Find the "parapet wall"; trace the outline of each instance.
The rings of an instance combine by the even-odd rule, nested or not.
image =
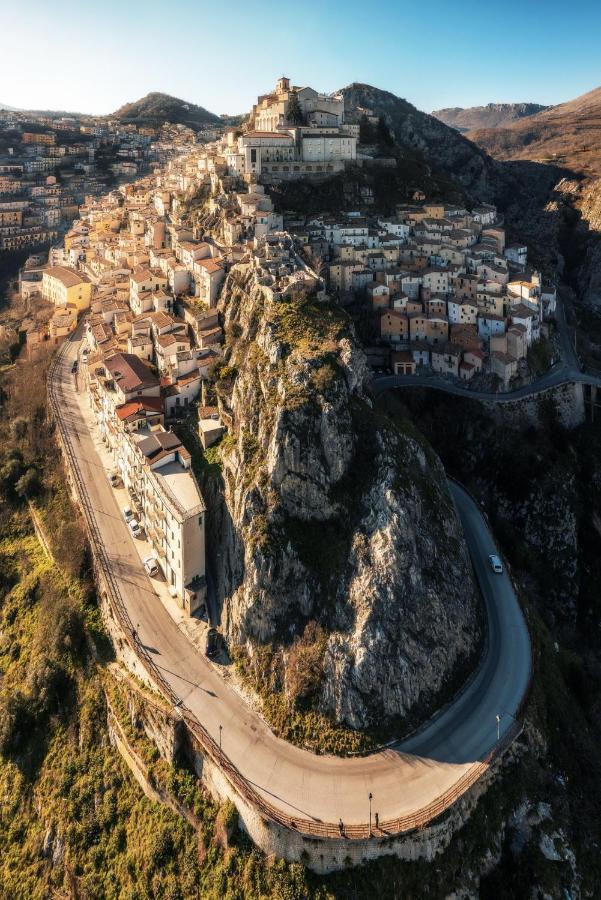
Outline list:
[[[494,418],[502,425],[521,427],[528,424],[539,425],[549,414],[551,402],[554,407],[559,421],[565,428],[572,429],[585,422],[585,409],[583,384],[571,382],[550,388],[527,397],[515,400],[493,401],[481,401]],[[479,398],[474,394],[474,400]]]
[[[310,836],[280,824],[265,816],[239,792],[186,725],[176,714],[157,714],[154,704],[145,698],[143,689],[125,676],[113,672],[114,677],[119,677],[120,687],[131,692],[130,711],[135,710],[135,724],[154,740],[162,756],[169,762],[173,762],[173,750],[176,741],[178,751],[187,756],[196,775],[215,801],[221,803],[230,800],[238,810],[240,826],[265,854],[300,863],[319,873],[328,873],[387,855],[393,855],[405,861],[421,859],[429,861],[446,848],[455,832],[463,826],[501,769],[512,764],[520,752],[517,744],[510,745],[505,754],[496,758],[477,781],[442,815],[427,826],[397,835],[378,834],[369,839],[327,838]],[[140,773],[135,769],[134,776],[139,780]],[[154,799],[161,800],[160,790]],[[129,766],[128,754],[124,754]]]

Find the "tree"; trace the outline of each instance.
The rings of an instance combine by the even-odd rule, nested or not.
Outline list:
[[[290,123],[294,125],[300,125],[304,124],[304,115],[299,102],[298,96],[296,91],[293,91],[289,98],[288,105],[287,118]]]
[[[387,124],[383,116],[380,116],[378,122],[377,131],[378,141],[382,146],[389,147],[393,146],[394,140]]]
[[[373,125],[369,121],[366,114],[362,114],[360,122],[359,144],[372,144],[376,142],[376,132]]]
[[[12,421],[12,429],[15,440],[22,444],[23,444],[27,436],[29,423],[25,417],[20,416]]]
[[[34,468],[28,468],[26,472],[19,478],[15,486],[15,490],[18,496],[25,498],[30,498],[39,493],[40,487],[40,479],[38,471]]]

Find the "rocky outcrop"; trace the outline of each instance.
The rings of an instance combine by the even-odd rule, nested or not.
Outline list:
[[[290,666],[299,662],[298,643],[319,640],[317,673],[313,665],[310,682],[300,673],[304,697],[320,710],[356,728],[403,716],[432,699],[474,652],[480,633],[470,565],[440,462],[418,436],[402,431],[385,416],[374,413],[365,390],[368,369],[348,319],[338,307],[309,298],[279,299],[257,283],[249,267],[236,265],[228,277],[222,297],[227,341],[226,357],[217,382],[220,410],[230,432],[222,445],[224,487],[221,572],[222,620],[231,645],[243,645],[250,656],[267,643],[279,654],[282,685],[291,682]]]

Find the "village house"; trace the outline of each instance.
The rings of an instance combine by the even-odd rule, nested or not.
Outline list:
[[[387,310],[381,313],[380,320],[380,334],[382,338],[387,339],[394,343],[401,343],[407,341],[409,337],[409,324],[408,317],[404,314],[396,310]]]
[[[71,268],[60,266],[46,268],[43,272],[41,291],[42,297],[57,307],[70,305],[76,308],[78,312],[89,308],[92,296],[93,286],[89,277]]]
[[[394,375],[410,375],[415,374],[416,368],[416,363],[411,352],[407,351],[391,352],[391,367]]]
[[[456,345],[450,343],[446,343],[439,346],[433,347],[431,353],[431,366],[434,371],[446,375],[450,375],[455,377],[459,377],[459,367],[462,357],[462,348]]]

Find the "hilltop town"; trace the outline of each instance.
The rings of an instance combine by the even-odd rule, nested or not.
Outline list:
[[[226,432],[211,384],[222,353],[225,277],[241,268],[273,299],[313,295],[319,302],[337,301],[367,326],[366,354],[376,370],[408,375],[432,372],[471,383],[492,376],[503,386],[527,372],[528,348],[549,335],[556,302],[555,287],[544,284],[539,273],[528,269],[526,245],[507,244],[503,223],[493,205],[466,208],[428,199],[418,189],[390,216],[364,210],[333,216],[304,217],[275,210],[269,185],[299,177],[315,181],[351,166],[369,164],[370,156],[361,135],[383,126],[370,109],[364,109],[358,121],[346,121],[343,97],[292,86],[282,77],[272,93],[260,97],[243,128],[212,128],[196,136],[180,125],[153,142],[145,128],[129,133],[130,150],[153,171],[98,196],[86,196],[71,227],[47,254],[32,255],[20,273],[19,294],[31,311],[19,327],[30,358],[59,344],[83,322],[86,345],[81,357],[95,425],[106,447],[109,476],[127,490],[129,517],[150,542],[153,563],[160,566],[180,604],[190,615],[205,607],[206,597],[204,500],[193,473],[191,453],[177,436],[178,422],[195,420],[194,428],[205,451]],[[116,162],[114,174],[123,166],[139,163]],[[53,183],[42,190],[59,191]]]
[[[0,287],[7,285],[0,335],[4,587],[0,605],[0,773],[7,800],[0,867],[9,895],[42,893],[345,897],[351,894],[517,896],[520,890],[593,895],[600,864],[589,839],[597,824],[599,774],[591,763],[599,735],[598,593],[601,528],[598,446],[601,375],[590,366],[578,293],[583,261],[594,272],[594,243],[566,199],[575,186],[553,165],[495,160],[457,132],[389,92],[357,81],[329,94],[282,76],[241,115],[221,115],[155,92],[106,116],[0,109]],[[533,128],[552,114],[503,104],[486,107],[486,115],[527,114]],[[128,53],[139,64],[141,30]]]
[[[107,193],[115,184],[130,181],[180,152],[182,147],[207,135],[213,138],[217,133],[208,126],[196,131],[181,124],[139,125],[114,117],[97,117],[60,114],[40,114],[0,109],[0,252],[19,251],[54,243],[61,239],[87,198]]]

